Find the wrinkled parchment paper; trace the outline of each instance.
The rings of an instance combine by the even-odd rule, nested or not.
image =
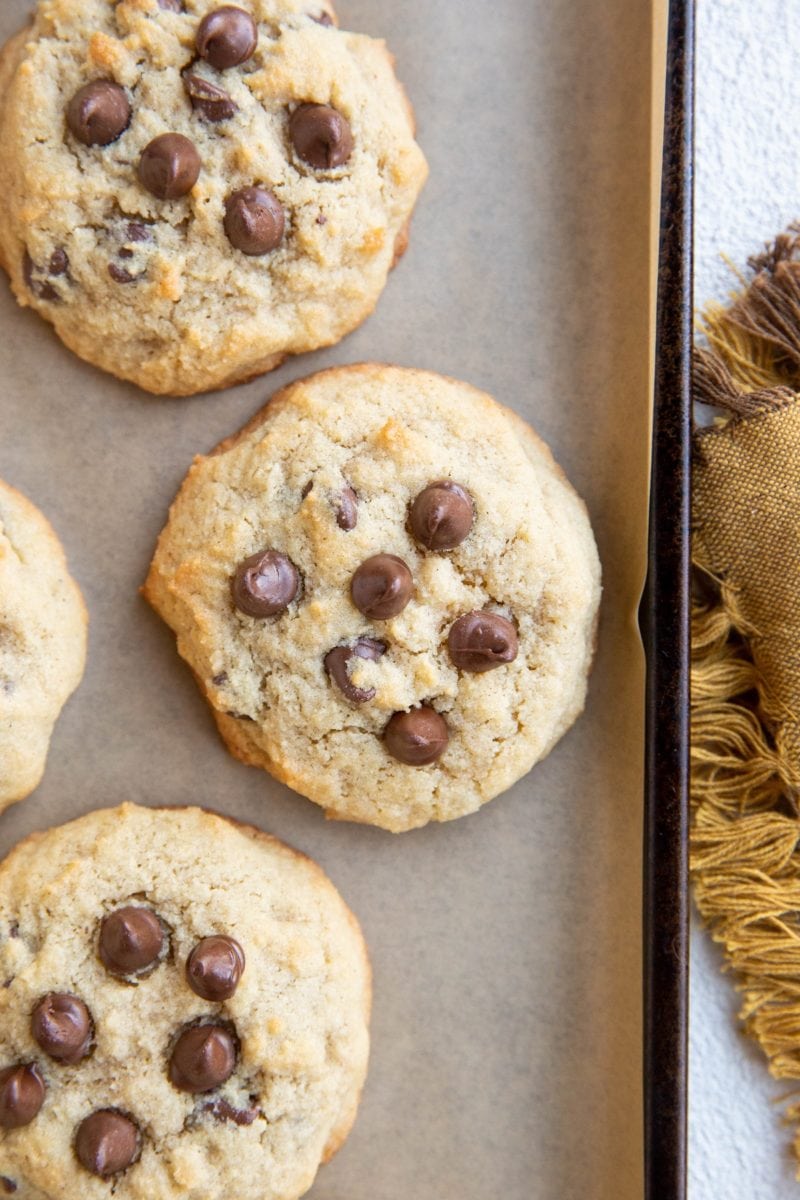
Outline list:
[[[0,818],[2,853],[28,832],[128,798],[148,804],[198,802],[260,825],[321,861],[363,923],[375,966],[374,1053],[360,1117],[349,1143],[312,1189],[315,1200],[587,1200],[638,1200],[641,1193],[640,919],[643,661],[634,621],[644,570],[649,414],[649,260],[652,32],[650,6],[616,0],[405,1],[339,0],[342,25],[387,38],[416,108],[432,177],[415,217],[409,253],[392,278],[376,314],[359,332],[331,351],[306,357],[249,386],[190,400],[155,400],[78,362],[32,312],[20,310],[0,281],[0,475],[27,493],[54,521],[92,614],[87,678],[57,725],[46,779],[35,795]],[[359,826],[327,824],[318,808],[229,757],[169,634],[137,595],[166,509],[192,458],[241,426],[277,387],[323,366],[369,359],[432,368],[482,386],[535,424],[589,504],[604,565],[606,598],[587,714],[542,766],[475,817],[397,837]],[[2,0],[0,36],[11,35],[29,12],[30,0]]]

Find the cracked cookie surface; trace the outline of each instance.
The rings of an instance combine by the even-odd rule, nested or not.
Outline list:
[[[123,805],[25,839],[0,866],[0,1189],[26,1200],[115,1197],[119,1200],[294,1200],[310,1188],[320,1163],[335,1154],[353,1123],[366,1071],[371,984],[368,960],[357,922],[318,866],[268,835],[199,809],[159,810]]]
[[[177,634],[178,648],[199,680],[230,750],[248,763],[263,767],[338,818],[367,822],[395,831],[466,815],[509,787],[546,754],[582,711],[594,645],[601,572],[587,512],[542,442],[521,419],[472,387],[425,372],[373,365],[323,371],[280,392],[244,431],[194,463],[172,507],[146,582],[145,596]]]
[[[41,780],[54,724],[66,700],[79,685],[85,665],[87,616],[80,590],[70,576],[61,544],[46,518],[17,491],[0,481],[0,810],[30,794]]]
[[[337,29],[328,0],[241,0],[241,7],[198,0],[39,0],[33,24],[8,43],[0,61],[0,157],[3,187],[0,208],[0,254],[19,302],[37,308],[72,350],[94,364],[157,394],[190,394],[239,382],[273,368],[285,357],[337,342],[371,313],[396,257],[404,248],[408,222],[428,169],[415,140],[411,112],[383,42]]]

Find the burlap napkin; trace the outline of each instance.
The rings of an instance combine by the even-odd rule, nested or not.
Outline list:
[[[703,321],[707,348],[696,351],[694,397],[722,411],[713,427],[696,430],[694,445],[693,553],[696,587],[693,607],[691,864],[697,904],[736,973],[744,996],[743,1021],[765,1052],[774,1076],[800,1079],[800,723],[800,230],[795,228],[750,263],[751,275],[729,307],[708,310]],[[800,1103],[788,1115],[800,1122]]]

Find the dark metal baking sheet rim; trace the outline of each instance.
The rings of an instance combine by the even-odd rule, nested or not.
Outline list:
[[[640,615],[647,660],[644,880],[644,1066],[645,1200],[682,1200],[686,1197],[688,1029],[688,880],[690,512],[691,369],[693,309],[694,0],[672,0],[669,6],[664,149],[661,197],[648,579]]]

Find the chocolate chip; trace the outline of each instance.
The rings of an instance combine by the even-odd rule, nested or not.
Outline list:
[[[329,651],[324,660],[325,669],[347,699],[356,704],[364,703],[373,699],[376,693],[374,688],[365,689],[355,686],[351,680],[348,669],[352,661],[356,658],[369,661],[378,661],[387,651],[386,643],[373,639],[362,637],[351,646],[339,646]]]
[[[149,242],[153,240],[153,235],[151,227],[143,222],[135,221],[129,221],[126,226],[125,235],[128,241],[135,243]]]
[[[78,1128],[75,1139],[75,1152],[80,1162],[87,1171],[102,1178],[108,1178],[123,1171],[134,1163],[139,1156],[141,1147],[141,1135],[138,1127],[130,1117],[113,1109],[98,1110],[85,1118]]]
[[[175,12],[179,13],[185,11],[183,0],[157,0],[159,6],[162,10]]]
[[[14,921],[11,925],[9,929],[9,938],[15,939],[20,937],[20,932],[18,923]]]
[[[358,502],[356,494],[348,484],[341,490],[337,514],[337,523],[340,529],[349,532],[356,528],[358,521]]]
[[[44,1102],[46,1091],[44,1080],[37,1066],[33,1064],[19,1064],[0,1071],[0,1128],[9,1129],[21,1128],[31,1123],[38,1114]]]
[[[18,1187],[16,1182],[5,1176],[0,1176],[0,1188],[7,1194],[12,1194],[16,1192]]]
[[[288,557],[277,551],[269,549],[255,554],[240,564],[232,580],[232,595],[235,606],[243,613],[256,618],[265,618],[281,614],[297,596],[300,586],[299,573]]]
[[[236,1108],[223,1098],[219,1098],[205,1104],[202,1111],[211,1115],[217,1122],[232,1122],[239,1126],[250,1126],[260,1114],[258,1108],[240,1109]]]
[[[413,591],[413,576],[404,561],[395,555],[382,554],[371,557],[359,566],[351,581],[351,597],[357,609],[371,619],[383,620],[396,616],[403,611],[409,602]]]
[[[229,679],[227,672],[222,672],[212,677],[212,684],[217,687],[222,687],[228,683]]]
[[[257,27],[251,15],[236,6],[224,5],[206,15],[198,28],[196,43],[198,53],[215,68],[223,70],[245,62],[255,51],[258,39]]]
[[[52,254],[49,262],[48,273],[51,277],[57,277],[67,273],[69,266],[69,259],[66,251],[62,248],[57,248]]]
[[[200,156],[194,144],[181,134],[168,133],[156,137],[145,147],[140,159],[138,171],[139,180],[145,188],[159,199],[170,200],[179,198],[189,193],[197,181],[202,166]]]
[[[225,203],[224,229],[230,243],[248,256],[262,256],[277,248],[283,239],[285,228],[285,215],[281,204],[272,192],[259,186],[251,186],[230,194]]]
[[[126,905],[106,916],[101,925],[99,951],[102,962],[111,973],[120,976],[138,975],[154,966],[158,960],[164,946],[164,934],[161,924],[155,914],[149,909]]]
[[[301,493],[301,498],[304,499],[310,494],[313,489],[314,485],[313,480],[309,480],[304,486]]]
[[[192,72],[187,72],[183,77],[184,87],[194,109],[200,112],[207,120],[216,123],[233,117],[238,110],[237,106],[230,96],[224,89]]]
[[[320,211],[316,219],[316,224],[320,226],[326,226],[328,218],[323,211]]]
[[[180,1090],[196,1094],[208,1092],[224,1083],[232,1074],[236,1065],[237,1050],[235,1040],[226,1027],[212,1025],[188,1027],[179,1037],[172,1052],[169,1067],[169,1077],[174,1086]]]
[[[23,253],[23,274],[26,284],[33,295],[42,300],[50,302],[58,302],[61,298],[58,292],[46,279],[42,279],[40,271],[27,250]]]
[[[141,221],[129,221],[116,226],[113,230],[113,236],[121,245],[117,252],[119,258],[126,261],[136,258],[137,248],[153,241],[153,233],[151,227]],[[144,262],[141,262],[141,269],[132,271],[112,264],[108,268],[110,276],[116,283],[125,284],[138,281],[145,276]]]
[[[516,659],[518,651],[518,637],[514,624],[499,614],[476,611],[460,617],[451,627],[448,637],[448,647],[451,659],[456,667],[471,673],[482,673],[512,662]]]
[[[474,506],[471,496],[460,484],[446,480],[432,483],[419,494],[412,505],[410,516],[411,531],[418,542],[429,550],[450,550],[461,544],[469,534],[474,518]]]
[[[327,12],[323,11],[316,15],[312,15],[311,20],[323,26],[333,26],[334,22],[332,16]]]
[[[108,272],[111,278],[118,284],[127,284],[137,282],[141,277],[132,274],[125,269],[120,267],[113,263],[108,264]],[[124,256],[124,251],[120,254]]]
[[[240,944],[228,936],[217,935],[204,938],[194,947],[188,958],[186,966],[186,978],[191,989],[203,999],[217,1003],[230,999],[234,995],[245,968],[245,956]]]
[[[69,128],[78,141],[87,146],[106,146],[116,141],[129,126],[131,118],[131,107],[125,92],[118,84],[106,79],[99,79],[91,82],[80,89],[69,102],[66,115]]]
[[[331,169],[341,166],[348,161],[352,153],[354,144],[350,125],[343,115],[331,106],[315,104],[303,104],[296,109],[290,118],[289,131],[294,148],[300,158],[316,169]]]
[[[429,706],[425,705],[407,712],[395,713],[384,730],[384,742],[389,753],[401,763],[413,766],[426,766],[436,761],[447,748],[449,737],[447,725],[443,717]]]
[[[88,1009],[82,1000],[72,994],[52,993],[45,996],[35,1007],[31,1021],[31,1032],[34,1039],[43,1051],[55,1060],[69,1064],[76,1064],[88,1054],[92,1039],[92,1022]]]

